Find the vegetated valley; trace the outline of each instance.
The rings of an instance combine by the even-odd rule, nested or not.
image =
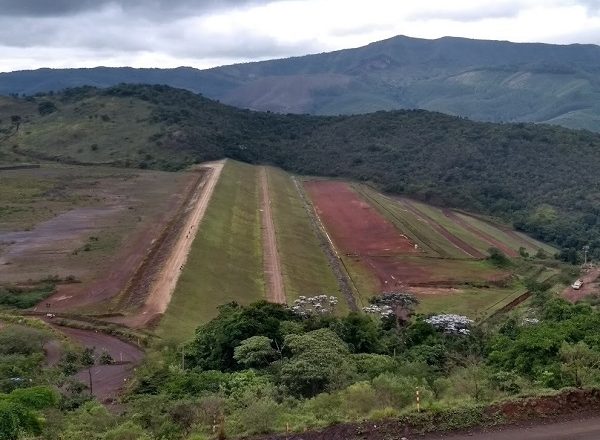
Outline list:
[[[579,262],[599,256],[598,180],[594,174],[600,160],[600,135],[543,125],[479,123],[427,111],[400,111],[333,117],[263,113],[229,107],[182,90],[162,86],[122,85],[103,90],[87,87],[24,98],[0,98],[0,404],[0,438],[93,439],[204,439],[267,435],[286,439],[305,431],[301,438],[385,438],[500,424],[592,410],[596,402],[600,360],[597,268]],[[579,276],[585,283],[580,291],[569,287]]]

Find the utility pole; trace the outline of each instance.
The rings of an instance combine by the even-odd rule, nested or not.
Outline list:
[[[584,266],[588,265],[587,264],[587,255],[590,249],[590,247],[589,245],[585,245],[583,246],[584,258]]]

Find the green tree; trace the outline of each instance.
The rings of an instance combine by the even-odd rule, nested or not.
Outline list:
[[[346,342],[353,353],[376,353],[382,351],[381,337],[377,323],[371,316],[353,312],[346,316],[341,318],[339,322],[334,324],[332,328],[344,342]]]
[[[337,389],[347,385],[355,374],[355,365],[351,360],[349,351],[347,346],[335,333],[328,329],[321,329],[298,335],[286,335],[284,344],[291,353],[290,357],[283,362],[280,373],[282,382],[296,395],[313,396],[325,390]]]
[[[214,370],[229,371],[241,368],[234,358],[234,350],[243,341],[253,336],[264,336],[281,346],[283,339],[281,323],[285,321],[298,321],[299,317],[283,306],[262,301],[246,306],[242,306],[235,303],[227,304],[219,307],[219,315],[208,323],[198,328],[194,339],[186,348],[186,366],[197,367],[206,370]]]
[[[253,336],[241,342],[234,350],[234,359],[239,363],[247,367],[261,368],[266,366],[272,362],[276,358],[277,354],[276,350],[272,346],[272,340],[264,336]]]
[[[50,389],[43,387],[34,387],[32,388],[16,390],[9,394],[0,394],[0,439],[5,440],[15,440],[26,434],[38,435],[41,431],[42,427],[42,419],[38,411],[54,406],[58,401],[56,394]]]
[[[0,354],[15,354],[30,355],[36,353],[43,353],[43,346],[50,338],[47,333],[34,328],[22,326],[13,325],[7,327],[0,332]]]
[[[93,393],[93,389],[92,368],[95,364],[96,361],[95,358],[94,348],[86,347],[83,351],[80,358],[80,362],[83,367],[87,369],[88,373],[89,384],[89,392],[91,396]]]
[[[489,255],[487,259],[493,264],[498,267],[506,267],[511,265],[510,259],[499,249],[495,247],[488,248]]]
[[[582,387],[591,375],[590,373],[597,369],[600,365],[600,353],[591,349],[585,342],[581,341],[574,344],[563,342],[560,348],[559,354],[561,361],[561,370],[569,379],[572,384],[577,387]]]

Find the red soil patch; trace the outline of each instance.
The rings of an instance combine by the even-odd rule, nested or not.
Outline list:
[[[399,233],[394,226],[384,218],[345,183],[334,181],[314,181],[305,183],[306,188],[315,204],[317,212],[330,231],[333,239],[344,252],[350,254],[379,256],[411,253],[415,252],[414,245],[407,237]]]
[[[411,281],[428,280],[428,273],[425,269],[396,260],[393,256],[398,256],[418,253],[413,243],[366,202],[345,183],[334,181],[312,181],[304,184],[314,204],[318,215],[331,235],[332,239],[342,252],[355,257],[372,272],[377,276],[382,290]]]
[[[600,267],[596,267],[591,269],[581,277],[583,284],[579,290],[575,290],[570,286],[566,288],[563,292],[563,297],[569,301],[574,303],[586,297],[587,296],[600,291],[600,287],[599,283],[600,277]]]

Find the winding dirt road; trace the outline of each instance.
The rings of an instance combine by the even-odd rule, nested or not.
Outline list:
[[[142,361],[144,354],[142,350],[133,344],[125,342],[118,338],[98,331],[84,330],[51,324],[55,329],[76,343],[87,348],[93,348],[97,358],[104,351],[108,352],[114,360],[114,364],[108,365],[98,365],[91,368],[93,395],[102,403],[112,402],[124,387],[136,368]],[[75,375],[76,379],[87,385],[89,381],[89,375],[87,369],[79,372]]]
[[[194,195],[196,201],[192,203],[192,212],[188,214],[185,222],[170,252],[153,278],[148,290],[148,295],[142,307],[133,315],[127,317],[120,321],[134,328],[144,327],[153,322],[165,312],[173,294],[182,269],[185,264],[193,242],[220,176],[225,162],[220,161],[202,164],[202,168],[208,168],[210,173],[201,191]]]
[[[264,272],[267,279],[267,300],[274,303],[286,304],[286,300],[279,253],[278,253],[276,236],[271,207],[271,202],[269,194],[269,187],[267,171],[265,167],[261,167],[259,173],[261,192],[261,212],[263,236],[263,250]]]

